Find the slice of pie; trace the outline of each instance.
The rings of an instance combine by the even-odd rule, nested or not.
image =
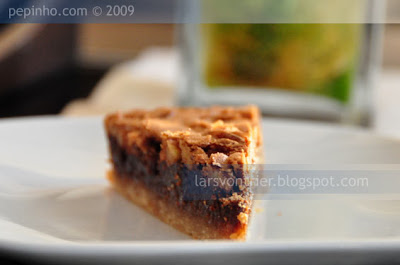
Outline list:
[[[124,113],[120,112],[108,115],[105,119],[105,128],[108,139],[113,169],[109,172],[108,177],[115,189],[134,203],[175,228],[197,239],[245,239],[249,222],[253,200],[251,185],[252,171],[249,166],[259,162],[261,142],[259,109],[255,106],[235,107],[225,107],[216,106],[207,108],[160,108],[149,111],[141,110],[134,110]]]

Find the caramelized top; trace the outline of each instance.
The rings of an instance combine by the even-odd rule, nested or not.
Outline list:
[[[261,138],[259,124],[260,117],[258,108],[254,106],[232,107],[213,106],[206,108],[189,107],[159,108],[150,111],[142,110],[134,110],[123,113],[119,112],[108,115],[105,119],[105,126],[108,134],[117,138],[120,145],[129,150],[134,146],[139,148],[142,152],[146,153],[151,145],[157,145],[160,152],[160,159],[165,160],[170,164],[178,162],[189,164],[196,164],[201,163],[219,166],[223,164],[237,164],[256,163],[256,148],[261,145]]]

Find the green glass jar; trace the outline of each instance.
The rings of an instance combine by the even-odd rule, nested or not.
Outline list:
[[[349,102],[350,92],[354,81],[361,38],[362,25],[358,24],[253,24],[207,24],[202,26],[202,34],[205,47],[204,53],[203,78],[206,85],[213,89],[220,87],[237,87],[272,88],[297,92],[319,94],[345,103]]]
[[[329,5],[293,7],[293,3],[301,1],[284,0],[279,4],[275,1],[266,0],[251,2],[259,5],[250,5],[245,2],[239,2],[236,14],[233,9],[228,9],[227,1],[223,0],[214,2],[205,0],[201,6],[191,7],[191,11],[207,17],[203,22],[219,22],[217,23],[194,23],[181,25],[180,46],[182,53],[182,70],[184,74],[180,86],[179,94],[180,104],[188,105],[235,104],[235,105],[254,104],[259,105],[264,114],[273,116],[314,119],[364,125],[370,125],[373,106],[371,102],[374,76],[379,68],[380,25],[376,24],[361,23],[369,20],[357,20],[353,22],[339,23],[342,18],[333,17],[334,23],[297,23],[304,20],[320,22],[317,16],[327,16],[336,10],[339,15],[346,10],[351,14],[367,13],[371,6],[365,6],[366,1],[336,1]],[[248,7],[254,15],[261,14],[266,10],[270,17],[286,17],[296,16],[296,10],[316,15],[312,20],[308,18],[280,20],[276,18],[271,18],[271,22],[277,21],[281,23],[226,23],[227,20],[239,17],[241,22],[254,21],[245,17]],[[208,5],[209,12],[204,15],[204,5]],[[223,19],[215,19],[215,14],[221,15]],[[315,3],[311,1],[302,2]]]

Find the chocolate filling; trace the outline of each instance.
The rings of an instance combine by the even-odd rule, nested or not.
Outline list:
[[[148,139],[146,153],[136,147],[127,150],[120,145],[114,136],[108,135],[113,165],[118,177],[131,178],[134,183],[139,183],[143,185],[161,200],[166,201],[188,214],[193,215],[197,218],[206,218],[207,222],[220,227],[230,226],[232,230],[241,225],[237,217],[241,212],[245,212],[249,210],[252,195],[248,188],[240,189],[238,185],[233,185],[228,189],[220,187],[199,185],[199,180],[207,178],[204,168],[210,169],[210,165],[187,165],[181,164],[167,165],[165,161],[159,161],[160,143],[155,139]],[[239,168],[229,165],[229,174],[237,179],[244,179],[243,171]],[[222,201],[230,197],[235,193],[240,196],[238,200],[230,200],[228,204]],[[221,175],[221,168],[216,168],[217,174]],[[243,204],[247,207],[242,208]]]

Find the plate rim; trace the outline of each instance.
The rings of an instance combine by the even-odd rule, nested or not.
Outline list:
[[[118,254],[132,256],[146,256],[158,254],[159,255],[166,254],[171,255],[176,254],[188,256],[194,253],[199,254],[205,253],[228,254],[234,251],[238,253],[262,253],[266,254],[277,253],[289,253],[294,251],[319,253],[338,251],[351,253],[359,250],[375,252],[387,251],[397,253],[400,257],[400,237],[396,237],[383,239],[377,238],[364,239],[360,240],[356,239],[336,239],[324,240],[320,239],[310,240],[279,240],[248,242],[235,242],[220,240],[211,241],[179,240],[170,241],[166,240],[154,241],[147,240],[139,241],[108,241],[104,242],[96,241],[74,241],[62,240],[54,242],[21,242],[17,240],[4,239],[0,237],[0,250],[51,255],[80,255],[84,254],[91,255],[98,255],[99,251],[103,255],[114,255]],[[104,116],[91,116],[77,117],[65,116],[47,115],[43,116],[8,118],[4,118],[0,119],[0,126],[6,126],[10,124],[19,124],[27,122],[59,122],[66,121],[73,122],[77,121],[84,122],[101,122]],[[368,134],[373,137],[392,140],[400,145],[400,140],[384,136],[361,128],[349,126],[337,126],[333,124],[310,121],[304,121],[275,118],[263,118],[263,122],[270,122],[293,125],[299,124],[305,126],[312,125],[310,126],[325,128],[333,128],[336,130],[342,130]]]

